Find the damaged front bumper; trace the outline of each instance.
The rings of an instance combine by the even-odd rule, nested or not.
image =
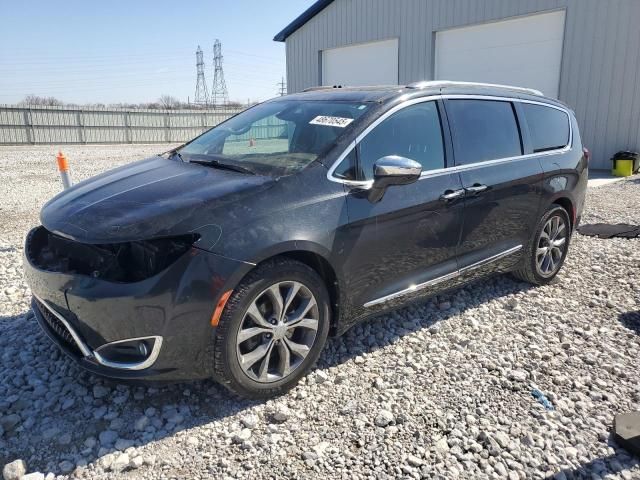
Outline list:
[[[68,355],[89,371],[113,378],[176,381],[211,377],[210,347],[214,328],[211,324],[211,317],[216,304],[223,293],[232,289],[251,265],[192,247],[160,272],[142,280],[122,283],[75,272],[49,271],[37,254],[38,245],[32,244],[43,227],[38,227],[28,235],[25,247],[24,261],[25,277],[33,293],[32,307],[36,319],[47,335]]]

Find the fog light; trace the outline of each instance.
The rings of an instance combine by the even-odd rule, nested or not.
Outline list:
[[[152,364],[158,356],[162,341],[162,337],[156,336],[144,337],[121,340],[103,345],[94,351],[94,356],[98,363],[108,367],[126,369],[139,369],[146,368]]]

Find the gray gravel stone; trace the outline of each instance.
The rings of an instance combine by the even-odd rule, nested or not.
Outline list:
[[[395,420],[395,417],[391,411],[380,409],[376,415],[374,421],[375,425],[379,427],[385,427],[396,421]]]
[[[21,477],[26,474],[26,464],[22,459],[17,459],[5,465],[3,469],[3,476],[4,480],[20,480]]]
[[[93,387],[93,394],[94,398],[99,399],[106,397],[110,392],[110,390],[109,389],[99,385],[97,385]]]
[[[37,472],[33,472],[22,476],[19,480],[45,480],[45,476],[43,473]]]
[[[129,467],[131,461],[127,453],[123,453],[118,455],[115,459],[111,465],[111,469],[118,472],[123,470]]]
[[[118,433],[115,431],[111,430],[108,430],[104,431],[99,434],[99,438],[101,445],[112,445],[118,438]]]
[[[288,408],[280,406],[273,412],[271,418],[272,416],[273,421],[277,422],[278,423],[283,423],[287,421],[291,416],[291,412]]]
[[[149,417],[145,415],[137,419],[134,426],[135,430],[140,431],[144,431],[146,428],[150,423]]]
[[[67,474],[72,472],[75,468],[76,467],[74,463],[70,461],[66,460],[64,460],[58,464],[59,469],[63,474]]]
[[[247,428],[252,429],[256,427],[258,423],[259,419],[257,415],[246,415],[241,419],[241,423]]]
[[[232,441],[235,443],[242,443],[250,439],[252,434],[251,429],[247,428],[243,429],[234,433],[232,437]]]
[[[129,439],[118,438],[115,443],[115,449],[121,451],[123,451],[129,448],[134,445],[134,441],[133,441]]]
[[[574,234],[565,266],[555,281],[543,287],[532,287],[503,274],[358,324],[341,337],[329,339],[316,369],[290,392],[267,402],[242,401],[211,381],[141,387],[101,379],[82,371],[43,336],[30,311],[30,293],[22,274],[24,234],[39,222],[38,208],[61,189],[55,168],[56,146],[0,148],[3,166],[0,170],[0,355],[0,456],[5,460],[21,458],[63,480],[71,478],[105,480],[127,476],[148,480],[179,478],[367,478],[500,479],[587,478],[578,469],[589,464],[588,478],[640,479],[640,467],[631,456],[608,445],[612,419],[617,412],[637,409],[640,399],[637,370],[640,340],[634,314],[640,310],[640,239],[603,240]],[[640,223],[640,198],[637,177],[588,191],[582,223]],[[75,180],[80,179],[172,147],[165,145],[76,146],[65,146]],[[550,413],[531,395],[530,384],[535,383],[557,409]],[[395,419],[381,429],[375,422],[381,408],[393,413]],[[113,450],[118,439],[127,439],[124,451]],[[62,473],[60,463],[68,462],[74,473]],[[396,266],[415,270],[415,264]]]
[[[8,414],[10,415],[3,416],[0,420],[0,425],[4,431],[11,431],[20,423],[21,419],[18,414]]]
[[[132,458],[131,459],[128,466],[128,467],[132,469],[137,469],[143,466],[145,462],[142,456],[136,456]]]

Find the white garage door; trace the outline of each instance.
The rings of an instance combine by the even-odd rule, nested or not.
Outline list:
[[[564,33],[565,11],[558,11],[491,23],[436,32],[435,79],[441,80],[469,81],[506,84],[540,89],[546,96],[557,97],[558,93]]]
[[[387,40],[331,49],[322,51],[322,85],[360,86],[365,85],[379,85],[398,84],[398,39]]]

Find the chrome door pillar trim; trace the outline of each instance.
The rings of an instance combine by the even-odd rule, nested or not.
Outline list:
[[[479,261],[463,268],[442,276],[427,281],[416,285],[412,285],[402,290],[393,293],[370,301],[364,304],[365,308],[371,307],[411,293],[419,291],[438,284],[458,277],[466,273],[515,253],[522,249],[523,245],[518,245],[509,249]]]

